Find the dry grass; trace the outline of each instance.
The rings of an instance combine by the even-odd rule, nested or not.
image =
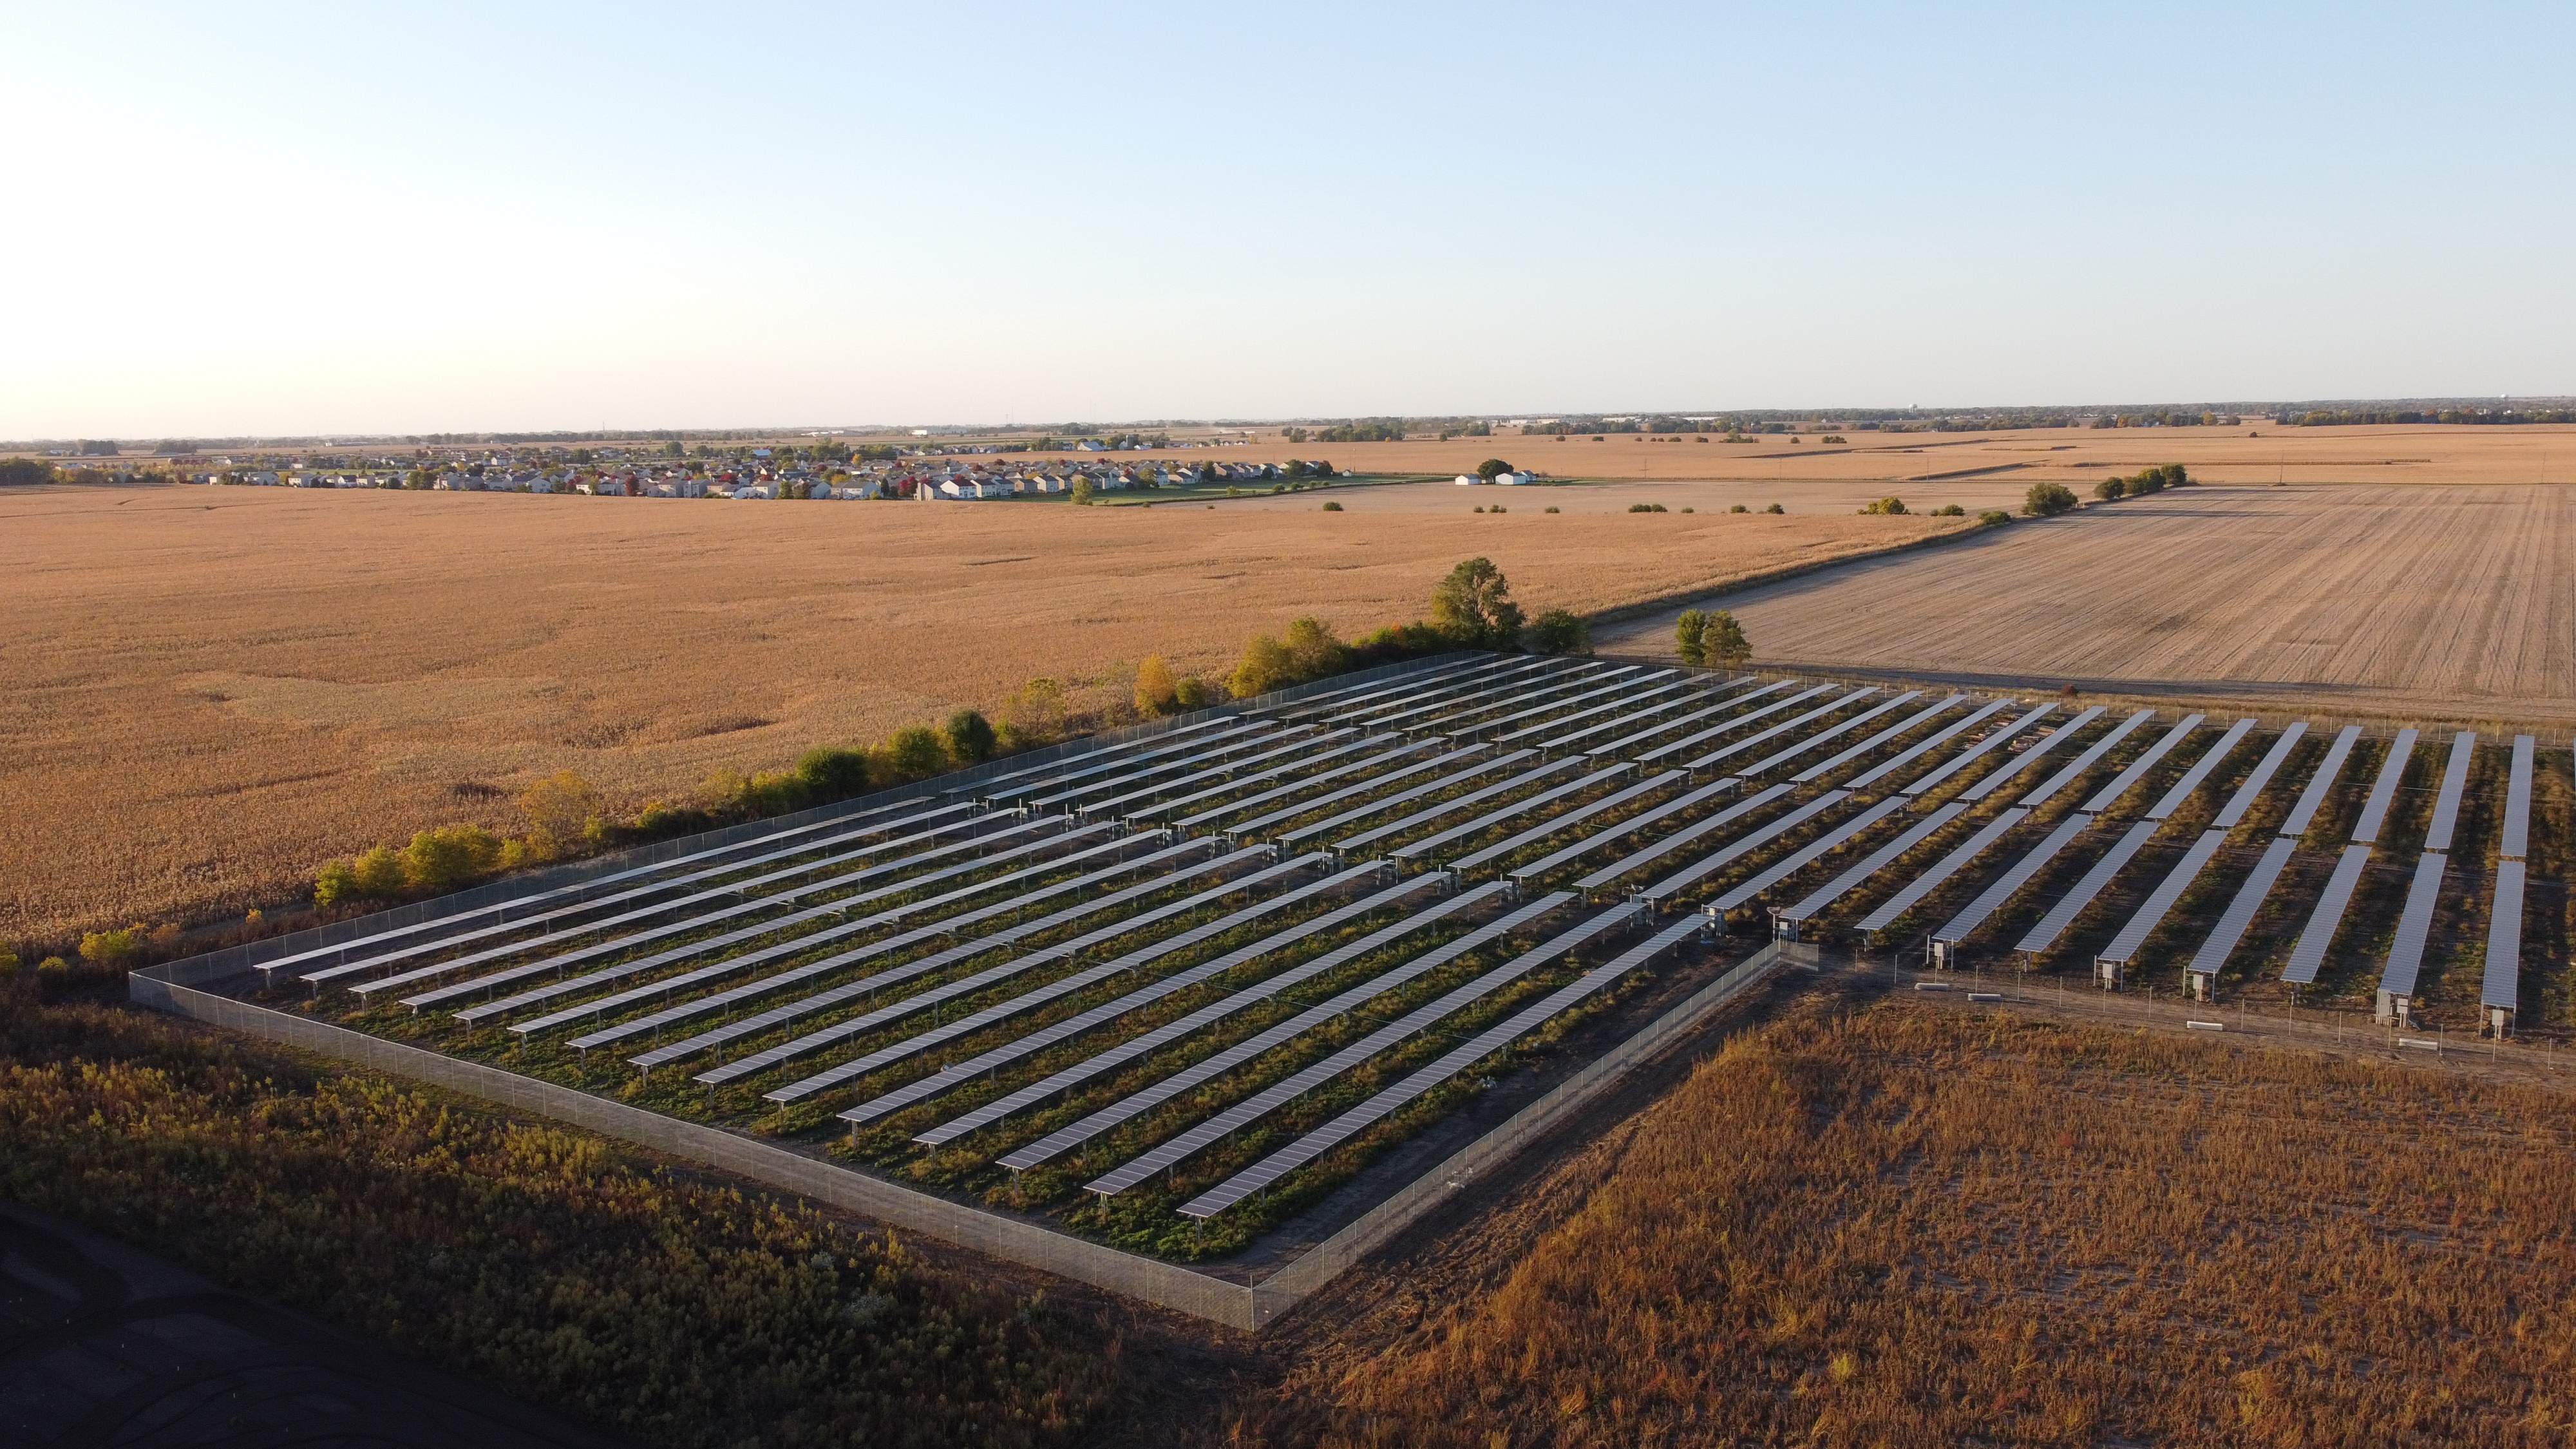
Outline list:
[[[2213,482],[2576,482],[2576,425],[2279,428],[2258,424],[2238,428],[2036,429],[1987,433],[1843,433],[1848,445],[1821,445],[1812,431],[1796,446],[1779,436],[1748,444],[1651,441],[1635,434],[1569,438],[1506,436],[1368,444],[1288,444],[1272,435],[1213,456],[1270,458],[1294,453],[1366,472],[1454,474],[1493,456],[1562,477],[1664,480],[1689,479],[1756,480],[1807,484],[1914,481],[1941,492],[1932,502],[1969,501],[1965,488],[2006,489],[2015,499],[2032,480],[2049,479],[2083,485],[2102,477],[2178,461]]]
[[[12,628],[0,651],[11,707],[0,719],[0,945],[106,923],[235,912],[291,895],[322,859],[448,821],[516,828],[516,789],[559,768],[581,771],[627,808],[685,792],[713,769],[776,767],[813,744],[870,740],[962,705],[994,707],[1031,676],[1091,682],[1097,699],[1123,698],[1137,659],[1160,650],[1185,670],[1217,671],[1253,633],[1313,612],[1352,632],[1421,615],[1433,582],[1462,556],[1489,554],[1509,572],[1525,604],[1589,612],[1915,539],[1956,521],[1819,516],[1453,514],[1251,513],[1239,508],[1080,509],[1056,502],[981,505],[809,504],[234,489],[54,489],[0,496],[0,566]]]
[[[1283,1379],[1237,1403],[1230,1442],[1488,1446],[1812,1443],[1909,1445],[2102,1443],[2343,1445],[2564,1443],[2575,1412],[2561,1386],[2576,1349],[2576,1252],[2563,1227],[2576,1211],[2576,1184],[2563,1169],[2576,1127],[2563,1095],[2321,1054],[2256,1052],[2178,1038],[1906,1009],[1812,1005],[1732,1044],[1642,1120],[1557,1221],[1454,1302],[1399,1292],[1291,1344]]]
[[[2101,690],[2222,698],[2233,707],[2388,714],[2425,719],[2576,720],[2576,604],[2562,584],[2576,573],[2576,489],[2527,487],[2197,489],[2174,492],[1990,533],[1964,544],[1745,591],[1723,601],[1741,617],[1762,661],[1873,669],[2023,688],[2073,681]],[[1602,633],[1604,647],[1670,650],[1668,616]]]

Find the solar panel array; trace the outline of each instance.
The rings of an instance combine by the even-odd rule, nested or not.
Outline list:
[[[2305,727],[2283,731],[2250,767],[2238,762],[2254,720],[2188,752],[2202,721],[2054,705],[1586,660],[1459,658],[988,776],[918,798],[619,870],[593,880],[270,963],[276,987],[330,988],[342,1017],[365,1027],[416,1013],[405,1035],[451,1050],[577,1074],[596,1052],[633,1066],[658,1105],[723,1117],[776,1112],[798,1132],[842,1122],[870,1161],[924,1151],[1106,1196],[1165,1190],[1185,1218],[1216,1216],[1373,1131],[1693,940],[1768,902],[1788,927],[1850,912],[1863,934],[1893,929],[1930,903],[1948,913],[1933,938],[1960,943],[2006,914],[2023,953],[2045,954],[2113,932],[2102,957],[2126,962],[2146,948],[2293,756]],[[2244,938],[2354,748],[2341,734],[2190,967],[2214,974]],[[2311,980],[2370,851],[2360,833],[2312,923]],[[2156,883],[2123,921],[2085,924],[2148,850]],[[2223,777],[2228,798],[2176,858],[2159,833]],[[2461,736],[2433,817],[2447,851],[2475,740]],[[2412,733],[2393,750],[2362,816],[2374,838],[2389,813]],[[2522,739],[2506,816],[2509,840],[2527,835],[2532,751]],[[2518,951],[2519,908],[2489,941],[2508,986]]]

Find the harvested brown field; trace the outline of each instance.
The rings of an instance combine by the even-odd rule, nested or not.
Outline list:
[[[2576,1251],[2563,1228],[2576,1209],[2576,1183],[2563,1169],[2576,1126],[2564,1093],[2354,1055],[2253,1050],[2170,1034],[1817,998],[1736,1037],[1672,1095],[1465,1230],[1283,1326],[1268,1382],[1239,1396],[1204,1441],[1277,1445],[2082,1444],[2506,1445],[2564,1442],[2571,1413],[2561,1385],[2576,1348]]]
[[[2178,462],[2207,481],[2236,483],[2317,482],[2501,483],[2576,482],[2576,425],[2277,427],[2259,421],[2240,427],[2030,429],[1971,433],[1845,432],[1846,444],[1822,444],[1816,431],[1743,443],[1662,441],[1634,434],[1566,438],[1512,435],[1389,443],[1297,444],[1267,436],[1218,457],[1324,457],[1339,467],[1374,473],[1455,474],[1493,456],[1558,477],[1623,480],[1695,479],[1803,483],[1904,483],[1948,487],[2009,485],[2012,496],[2043,478],[2084,487],[2100,477]],[[1203,451],[1168,456],[1205,459]]]
[[[2576,600],[2564,585],[2576,572],[2576,488],[2465,487],[2192,488],[2013,526],[1946,546],[1740,591],[1721,600],[1742,619],[1761,663],[1871,670],[2021,689],[2073,682],[2093,690],[2221,699],[2231,706],[2294,713],[2393,715],[2426,720],[2576,721]],[[1669,614],[1600,632],[1605,648],[1670,651]]]
[[[557,769],[578,770],[627,808],[684,794],[714,769],[777,768],[813,744],[864,742],[967,704],[992,709],[1036,675],[1124,699],[1139,658],[1161,651],[1181,670],[1219,671],[1250,635],[1316,613],[1350,633],[1421,616],[1433,583],[1461,557],[1493,556],[1527,606],[1592,612],[1930,536],[1957,519],[1646,515],[1251,513],[1238,507],[1085,509],[1037,502],[975,505],[813,504],[220,488],[52,488],[0,496],[0,566],[12,627],[0,650],[11,706],[0,724],[0,945],[133,920],[202,919],[292,897],[321,860],[447,822],[519,829],[514,794]]]

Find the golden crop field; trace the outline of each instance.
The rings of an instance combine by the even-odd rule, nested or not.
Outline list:
[[[1348,512],[1253,513],[1239,506],[1092,509],[1036,501],[965,505],[780,503],[277,489],[59,487],[0,495],[0,575],[12,626],[0,649],[9,702],[0,733],[0,945],[133,920],[200,919],[288,899],[321,860],[447,822],[517,829],[516,791],[555,770],[578,770],[625,808],[685,794],[712,770],[778,768],[817,743],[863,743],[966,704],[992,709],[1036,675],[1124,699],[1138,659],[1162,651],[1183,671],[1220,672],[1249,635],[1316,613],[1348,633],[1421,617],[1434,582],[1461,557],[1490,555],[1507,571],[1524,606],[1592,612],[1922,538],[1959,521],[1803,515],[1586,515]]]
[[[1374,473],[1456,474],[1491,456],[1562,478],[1629,480],[1699,479],[1800,484],[1916,484],[1878,490],[1908,497],[1934,486],[1933,502],[1954,501],[1948,490],[1976,484],[2016,499],[2033,480],[2065,481],[2083,491],[2097,478],[2177,462],[2213,482],[2576,482],[2576,425],[2276,427],[2259,421],[2238,427],[2032,429],[1969,433],[1844,432],[1845,444],[1824,444],[1814,431],[1741,443],[1654,440],[1636,433],[1570,437],[1505,435],[1386,443],[1288,443],[1273,433],[1217,452],[1186,451],[1162,455],[1183,460],[1321,457],[1342,468]]]
[[[1531,1190],[1491,1206],[1473,1226],[1287,1326],[1269,1379],[1197,1432],[1206,1444],[1364,1446],[1823,1444],[2511,1445],[2565,1441],[2564,1371],[2576,1349],[2576,1255],[2563,1228],[2576,1204],[2565,1162],[2576,1128],[2563,1092],[2353,1056],[2266,1051],[2094,1025],[1811,1001],[1739,1034],[1677,1090]]]
[[[1721,600],[1742,620],[1761,662],[1894,671],[1910,676],[2025,688],[2070,682],[2101,691],[2209,698],[2265,710],[2550,723],[2576,720],[2576,520],[2576,489],[2561,487],[2291,487],[2185,489],[2018,525],[1944,547],[1747,590]],[[1669,651],[1671,622],[1668,614],[1600,631],[1603,648]]]

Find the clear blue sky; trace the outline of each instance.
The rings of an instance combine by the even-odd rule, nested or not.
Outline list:
[[[2576,6],[1193,6],[87,5],[0,11],[0,119],[13,217],[0,232],[0,437],[1066,419],[2568,393],[2576,382]]]

